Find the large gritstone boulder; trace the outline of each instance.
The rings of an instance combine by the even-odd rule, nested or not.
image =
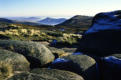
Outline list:
[[[47,48],[43,45],[39,43],[30,41],[20,41],[6,40],[0,40],[0,47],[5,48],[3,49],[11,50],[11,51],[19,53],[25,56],[31,64],[32,69],[34,67],[39,67],[47,64],[53,61],[54,60],[54,56],[48,48]]]
[[[35,69],[30,72],[32,73],[23,73],[15,75],[12,77],[7,80],[84,80],[80,75],[67,71],[58,70],[54,69]]]
[[[11,76],[16,72],[22,72],[20,71],[24,72],[23,71],[25,72],[30,70],[30,64],[26,58],[22,55],[17,53],[2,49],[0,49],[0,80],[5,80],[7,78]]]
[[[60,58],[58,58],[54,61],[50,67],[51,68],[63,70],[65,70],[69,71],[74,72],[80,75],[86,80],[98,80],[99,75],[98,74],[98,69],[96,61],[92,58],[86,55],[81,55],[75,54],[77,55],[71,55]]]
[[[92,25],[84,34],[81,40],[80,39],[80,44],[78,45],[80,45],[77,51],[81,51],[88,54],[91,54],[99,56],[106,56],[111,54],[120,53],[121,53],[121,36],[120,38],[121,34],[121,11],[114,11],[112,12],[106,12],[97,14],[93,19],[92,24]]]
[[[0,49],[0,62],[4,63],[3,66],[5,64],[10,64],[12,67],[13,71],[29,71],[30,69],[30,64],[26,58],[22,55],[17,53],[6,50],[2,49]],[[10,65],[8,65],[8,66],[9,66]]]

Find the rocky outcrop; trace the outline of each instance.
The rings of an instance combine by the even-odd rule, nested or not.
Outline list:
[[[2,48],[10,50],[14,52],[17,52],[24,55],[28,60],[31,64],[32,69],[34,67],[39,67],[49,63],[53,61],[54,60],[54,56],[48,48],[47,48],[43,45],[35,42],[29,41],[20,41],[6,40],[0,40],[0,47],[2,47]]]
[[[58,70],[54,69],[35,69],[30,72],[32,73],[24,73],[18,74],[8,79],[9,80],[84,80],[82,77],[74,73],[67,71]]]
[[[78,51],[81,51],[88,54],[91,54],[99,56],[106,56],[111,54],[120,53],[121,51],[121,36],[120,38],[121,32],[121,11],[116,11],[112,12],[100,13],[95,16],[92,22],[92,26],[84,33],[83,37],[80,41],[80,45],[78,49]]]
[[[77,73],[77,74],[82,75],[85,80],[98,80],[97,76],[98,78],[98,73],[96,61],[92,58],[86,55],[71,55],[61,58],[56,59],[52,64],[53,65],[49,68],[61,69],[62,70],[66,70]]]
[[[100,80],[120,80],[121,66],[121,59],[120,61],[121,55],[121,24],[121,11],[112,11],[114,12],[109,12],[101,13],[97,14],[93,19],[91,27],[85,32],[81,40],[80,41],[79,47],[77,51],[80,51],[86,54],[90,55],[94,57],[95,56],[99,56],[95,58],[99,65],[100,75]]]

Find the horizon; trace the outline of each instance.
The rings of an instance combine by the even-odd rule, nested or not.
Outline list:
[[[44,17],[61,18],[69,18],[76,15],[80,15],[93,16],[98,13],[103,12],[105,12],[117,10],[121,10],[121,4],[120,6],[121,0],[109,0],[111,1],[105,0],[107,1],[103,0],[99,1],[95,0],[91,1],[93,0],[59,0],[61,1],[57,0],[52,0],[54,1],[46,0],[0,0],[0,17]]]

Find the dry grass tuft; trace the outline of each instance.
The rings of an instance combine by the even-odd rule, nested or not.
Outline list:
[[[9,77],[13,75],[13,71],[12,66],[11,64],[5,63],[1,61],[0,62],[0,80],[4,80],[4,79]]]

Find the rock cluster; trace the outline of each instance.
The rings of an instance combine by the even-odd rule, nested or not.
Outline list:
[[[59,52],[53,48],[49,48],[52,50],[49,50],[46,46],[41,44],[41,43],[29,41],[22,41],[4,40],[0,40],[0,80],[121,80],[120,73],[121,75],[121,36],[121,11],[112,11],[114,12],[109,12],[101,13],[97,14],[93,19],[91,27],[84,34],[81,40],[80,39],[79,47],[77,51],[81,51],[76,53],[66,55],[63,53],[65,52],[60,50]],[[54,54],[59,54],[57,55]]]
[[[100,73],[100,80],[119,80],[121,79],[120,75],[121,71],[121,58],[120,60],[121,52],[121,21],[121,10],[117,10],[119,11],[108,12],[100,13],[96,15],[93,19],[91,27],[84,33],[83,37],[80,41],[80,45],[77,51],[80,51],[88,55],[92,56],[95,58],[98,64]],[[96,57],[94,57],[94,56],[98,56]]]

